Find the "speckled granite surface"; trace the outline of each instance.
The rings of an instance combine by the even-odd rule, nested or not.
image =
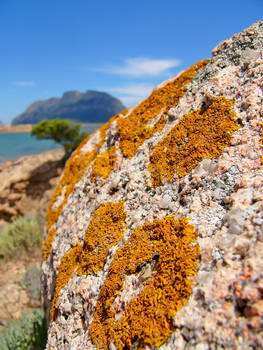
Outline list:
[[[47,237],[43,247],[44,258],[42,279],[47,317],[50,321],[47,349],[199,349],[261,349],[263,342],[263,175],[262,155],[263,145],[263,22],[261,21],[218,45],[213,51],[213,59],[200,62],[154,90],[152,95],[136,107],[116,116],[81,145],[68,162],[48,211]]]

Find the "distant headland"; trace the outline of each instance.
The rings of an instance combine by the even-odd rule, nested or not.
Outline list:
[[[57,118],[62,119],[70,119],[74,121],[85,123],[104,123],[112,116],[122,111],[125,107],[120,100],[104,92],[94,91],[89,90],[84,93],[77,91],[69,91],[64,93],[61,98],[52,98],[45,100],[37,101],[30,105],[24,112],[13,119],[11,123],[12,126],[23,124],[36,124],[44,119],[53,119]]]
[[[32,128],[32,124],[22,124],[18,125],[7,125],[0,128],[0,133],[19,133],[30,132]]]

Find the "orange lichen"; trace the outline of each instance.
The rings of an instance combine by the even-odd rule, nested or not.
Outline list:
[[[126,214],[124,210],[124,202],[122,201],[118,203],[107,203],[103,204],[95,211],[86,231],[83,245],[78,243],[68,252],[64,256],[61,261],[58,272],[51,312],[51,319],[53,322],[56,317],[56,308],[61,289],[65,287],[76,269],[78,275],[87,274],[91,274],[102,269],[106,261],[107,252],[109,248],[117,244],[121,239],[123,235],[125,227],[124,224],[126,218]]]
[[[260,142],[260,144],[263,144],[263,137],[261,137]],[[263,131],[263,124],[261,124],[261,135]],[[261,163],[263,166],[263,154],[261,157]]]
[[[100,128],[100,140],[93,150],[89,152],[82,152],[82,148],[88,141],[89,137],[83,140],[66,164],[63,175],[50,202],[46,217],[47,221],[47,236],[43,245],[42,252],[44,261],[46,261],[49,257],[53,240],[55,236],[56,230],[55,226],[64,206],[67,202],[69,196],[73,191],[76,184],[83,176],[87,168],[97,156],[100,149],[105,141],[107,131],[113,121],[119,117],[118,113]],[[109,166],[107,171],[113,171],[112,165],[114,157],[111,149],[109,156]],[[62,194],[64,198],[60,204],[56,207],[53,206]],[[128,110],[124,110],[121,114],[125,114]],[[103,174],[106,177],[106,168]]]
[[[173,216],[167,216],[161,219],[157,219],[152,223],[148,223],[136,229],[123,247],[118,249],[114,258],[109,268],[107,277],[101,289],[97,303],[94,318],[89,329],[91,340],[98,349],[108,349],[110,344],[113,340],[117,349],[133,348],[135,342],[138,349],[143,349],[147,346],[159,346],[166,341],[174,329],[173,318],[177,311],[185,304],[191,293],[192,285],[192,276],[196,274],[199,254],[199,246],[193,243],[196,239],[197,233],[187,219],[183,218],[177,221]],[[130,301],[119,320],[115,320],[117,312],[112,304],[123,290],[125,276],[138,273],[145,263],[152,263],[153,270],[151,276],[142,281],[143,287],[141,293]]]
[[[99,176],[105,179],[109,177],[110,173],[113,171],[115,164],[116,160],[116,156],[115,151],[116,151],[115,146],[112,146],[109,150],[98,154],[94,162],[93,162],[91,174],[90,176],[91,182],[95,182],[97,176],[98,177]]]
[[[54,226],[57,222],[58,218],[60,215],[64,206],[65,205],[70,194],[73,192],[75,184],[82,178],[84,174],[86,169],[89,165],[96,155],[96,150],[90,151],[91,152],[82,153],[77,149],[73,156],[69,159],[65,167],[63,176],[58,185],[49,206],[46,217],[47,221],[47,231],[48,233],[42,249],[44,261],[45,259],[46,261],[50,253],[51,247],[55,234],[54,230],[55,230]],[[54,204],[62,193],[64,195],[64,199],[58,206],[54,208]]]
[[[57,312],[56,308],[59,297],[59,294],[62,288],[64,288],[70,279],[72,275],[76,269],[79,256],[80,253],[82,249],[82,244],[78,243],[73,246],[69,252],[64,255],[61,261],[58,271],[58,275],[56,281],[56,285],[53,300],[51,311],[51,319],[53,322],[56,317]]]
[[[105,263],[108,249],[118,243],[121,239],[124,233],[126,214],[124,210],[124,202],[122,201],[118,203],[110,203],[102,204],[95,212],[91,220],[85,235],[83,247],[80,257],[79,266],[77,272],[78,275],[87,274],[91,274],[102,269]]]
[[[44,243],[43,244],[42,249],[42,253],[44,261],[46,261],[48,258],[50,254],[51,248],[52,243],[56,233],[56,229],[53,227],[54,228],[50,228],[49,232],[48,230],[48,235]]]
[[[231,141],[233,133],[239,128],[235,118],[236,114],[232,108],[235,102],[224,97],[215,97],[206,108],[196,110],[185,115],[166,137],[157,144],[150,156],[150,162],[148,168],[151,174],[153,187],[161,186],[163,179],[171,180],[176,171],[179,177],[183,177],[199,164],[205,158],[218,158],[222,153],[225,147],[229,145]]]
[[[195,64],[189,68],[173,81],[168,83],[164,86],[156,90],[154,90],[150,96],[136,107],[127,118],[119,118],[117,121],[117,125],[120,136],[120,147],[125,157],[132,158],[135,154],[137,150],[143,143],[143,142],[151,137],[157,132],[161,131],[165,125],[166,120],[163,114],[167,112],[172,107],[176,106],[180,99],[185,93],[187,89],[187,85],[194,77],[198,70],[203,69],[210,60],[204,60]],[[149,123],[160,115],[160,117],[153,126],[149,126]]]

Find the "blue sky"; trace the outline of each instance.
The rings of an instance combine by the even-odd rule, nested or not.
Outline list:
[[[133,105],[149,94],[153,86],[202,59],[211,57],[211,50],[221,41],[242,30],[263,17],[263,0],[222,0],[218,1],[194,0],[183,1],[169,0],[136,0],[130,1],[110,0],[0,0],[0,120],[6,123],[25,110],[27,106],[37,100],[61,96],[63,92],[70,90],[95,90],[106,91],[121,99],[126,106]]]

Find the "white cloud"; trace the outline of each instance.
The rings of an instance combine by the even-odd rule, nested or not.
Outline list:
[[[33,81],[19,81],[12,83],[16,86],[23,87],[32,87],[36,86],[36,83]]]
[[[122,87],[114,88],[107,89],[108,92],[116,94],[118,98],[122,101],[124,105],[129,106],[134,105],[146,98],[152,91],[152,90],[154,86],[153,85],[145,84],[135,84],[126,86]]]
[[[139,95],[139,96],[143,95],[147,95],[152,91],[153,87],[152,85],[144,84],[132,84],[134,85],[130,85],[123,87],[112,88],[108,89],[108,91],[122,94],[126,94],[135,96]]]
[[[180,64],[180,61],[176,59],[154,59],[143,57],[136,57],[134,58],[130,58],[126,59],[122,65],[118,66],[110,66],[103,68],[94,69],[95,71],[104,72],[111,74],[129,76],[133,77],[152,76],[159,76],[168,73],[171,68],[176,67]]]
[[[120,96],[118,97],[121,102],[122,102],[124,106],[129,107],[137,105],[142,100],[144,100],[139,97],[134,96],[130,96],[126,95],[128,96],[123,95],[125,96]]]

